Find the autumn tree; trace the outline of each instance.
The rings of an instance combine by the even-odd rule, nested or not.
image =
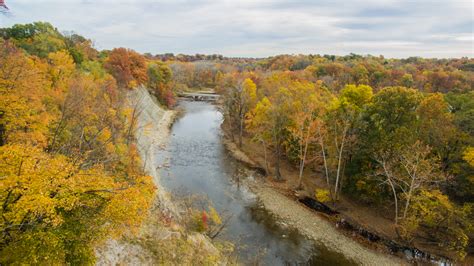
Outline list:
[[[63,36],[60,34],[58,30],[49,23],[43,22],[35,22],[30,24],[16,24],[9,28],[4,28],[0,29],[0,35],[5,39],[11,40],[18,47],[22,48],[29,54],[38,56],[45,59],[49,54],[66,48]]]
[[[459,206],[452,202],[448,197],[436,188],[435,190],[420,190],[413,198],[413,203],[407,216],[402,222],[402,237],[411,240],[418,236],[433,242],[438,246],[448,251],[454,252],[454,258],[458,261],[463,259],[467,254],[467,249],[474,230],[472,222],[473,212],[472,204],[467,204]]]
[[[453,116],[453,122],[456,128],[456,133],[444,151],[442,156],[443,162],[443,166],[447,166],[446,169],[452,176],[451,182],[446,185],[450,195],[461,201],[474,201],[474,182],[471,181],[471,176],[474,176],[474,167],[469,165],[463,158],[467,147],[474,147],[474,92],[470,92],[468,93],[460,93],[462,94],[449,93],[444,96],[449,105],[450,112]]]
[[[422,95],[415,90],[402,87],[387,87],[377,93],[373,99],[373,104],[369,106],[364,116],[364,122],[366,126],[362,135],[363,142],[368,154],[377,154],[383,151],[388,151],[394,154],[397,152],[397,148],[403,148],[404,146],[413,144],[417,139],[417,129],[419,124],[416,111],[422,99]]]
[[[75,66],[73,59],[67,51],[62,50],[57,52],[51,53],[48,56],[49,69],[48,70],[51,82],[52,82],[52,88],[57,89],[66,90],[66,86],[68,85],[69,80],[74,72]]]
[[[368,77],[369,73],[365,66],[361,64],[357,64],[353,69],[352,76],[353,74],[354,81],[358,84],[368,84]]]
[[[150,178],[141,178],[135,177],[139,185],[134,187],[115,181],[116,177],[106,174],[99,165],[85,169],[77,169],[67,156],[56,156],[45,153],[41,149],[29,146],[19,145],[5,145],[0,148],[0,163],[2,177],[0,199],[2,206],[2,219],[0,226],[2,232],[0,256],[1,263],[10,263],[17,262],[29,263],[33,262],[42,263],[46,262],[54,264],[64,262],[69,256],[69,261],[85,256],[90,258],[91,254],[74,254],[76,246],[69,246],[70,239],[66,238],[72,233],[76,234],[94,236],[88,241],[96,241],[100,239],[102,234],[108,234],[114,229],[118,235],[130,226],[139,226],[141,219],[139,215],[147,210],[153,190],[140,188],[152,187]],[[80,252],[91,252],[91,246],[85,246]],[[76,225],[87,223],[88,227],[82,229]],[[81,245],[90,245],[90,242],[84,241],[76,244]],[[71,215],[76,219],[70,220]],[[80,263],[87,263],[83,259]]]
[[[107,59],[105,66],[107,70],[111,72],[111,73],[117,81],[119,85],[125,87],[129,88],[133,88],[137,86],[142,84],[146,84],[147,80],[148,80],[146,62],[144,57],[136,52],[130,49],[122,48],[114,48],[110,53]]]
[[[262,143],[263,147],[264,154],[265,168],[267,175],[269,172],[269,167],[268,162],[267,149],[272,138],[271,134],[271,130],[272,126],[269,120],[266,120],[267,115],[270,111],[271,105],[270,101],[266,96],[257,103],[255,107],[246,114],[246,129],[253,134],[252,140]]]
[[[358,137],[356,130],[361,119],[362,112],[372,100],[372,88],[366,85],[347,85],[341,92],[338,98],[335,98],[330,104],[326,121],[327,129],[328,133],[325,147],[328,151],[323,155],[326,157],[325,161],[328,161],[331,166],[331,171],[326,171],[326,175],[333,174],[334,178],[325,177],[329,180],[332,180],[333,185],[333,195],[336,200],[341,186],[341,181],[343,174],[343,170],[344,164],[349,154],[349,150],[351,149]]]
[[[292,103],[294,110],[291,117],[292,121],[289,127],[289,133],[298,140],[299,175],[297,188],[301,188],[304,169],[307,162],[309,146],[318,139],[318,131],[322,125],[322,117],[324,112],[324,108],[320,93],[314,84],[305,82],[297,82],[292,86],[293,96]]]
[[[71,32],[64,35],[66,47],[69,52],[73,58],[75,63],[79,65],[86,61],[92,61],[96,59],[98,54],[97,50],[93,46],[93,42],[80,35]]]
[[[238,142],[240,148],[242,145],[242,138],[244,130],[244,126],[246,115],[249,111],[255,104],[257,100],[257,89],[255,84],[250,78],[246,78],[246,79],[240,82],[234,87],[229,88],[225,96],[224,107],[223,105],[224,112],[230,122],[231,130],[236,130],[238,133]]]
[[[454,124],[454,115],[450,112],[448,104],[440,93],[424,96],[416,110],[418,122],[417,137],[432,148],[434,153],[440,157],[443,170],[446,170],[449,166],[451,161],[453,160],[454,152],[453,148],[456,148],[455,142],[458,141],[457,137],[459,133]]]
[[[282,178],[280,171],[280,163],[283,152],[283,144],[286,138],[287,130],[290,123],[290,117],[293,110],[290,99],[292,98],[290,89],[282,87],[270,98],[263,98],[252,111],[248,114],[248,123],[251,128],[258,129],[262,137],[268,137],[275,151],[275,178],[280,181]]]
[[[14,43],[31,42],[28,30],[36,30],[35,26],[30,29],[22,29],[10,36],[8,41],[0,40],[0,203],[0,219],[0,264],[94,264],[94,246],[108,237],[119,237],[128,232],[136,232],[147,213],[154,196],[155,188],[150,177],[143,173],[138,152],[133,141],[127,134],[130,128],[128,114],[124,99],[125,91],[119,89],[114,78],[103,70],[100,62],[90,63],[87,68],[76,68],[73,60],[68,51],[60,49],[45,50],[33,42],[32,51],[23,47],[28,53],[16,47]],[[40,57],[31,54],[38,48],[49,53]],[[132,71],[132,77],[138,76]]]
[[[170,68],[165,64],[161,62],[156,62],[149,64],[147,72],[148,78],[148,87],[152,89],[154,93],[160,101],[169,107],[173,106],[175,102],[175,98],[172,91],[172,83],[171,85],[172,77],[172,72]]]
[[[392,155],[382,154],[376,159],[379,165],[378,174],[383,176],[384,183],[388,184],[393,194],[395,209],[395,224],[400,219],[405,219],[410,209],[413,197],[420,192],[418,191],[430,189],[431,186],[443,179],[438,160],[430,156],[431,148],[418,141],[412,145],[407,147],[394,156]],[[399,202],[402,198],[404,202],[403,213],[399,216]]]
[[[238,116],[239,138],[239,146],[242,147],[242,138],[244,127],[245,115],[249,110],[255,103],[257,99],[256,86],[254,82],[251,79],[247,78],[238,86],[237,90],[238,94],[236,98],[237,112]]]
[[[27,57],[24,53],[9,42],[3,42],[0,46],[0,144],[5,144],[8,142],[26,142],[41,145],[46,143],[47,125],[51,120],[52,114],[45,112],[47,111],[43,101],[43,97],[49,94],[48,88],[50,84],[45,76],[47,65]]]

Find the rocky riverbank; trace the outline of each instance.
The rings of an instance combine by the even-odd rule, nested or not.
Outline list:
[[[260,183],[251,183],[250,186],[252,190],[257,196],[265,208],[290,226],[296,228],[302,234],[320,243],[329,249],[340,253],[352,260],[361,265],[402,265],[407,263],[396,257],[381,253],[367,248],[350,238],[346,236],[336,229],[333,224],[322,218],[307,208],[270,187]]]
[[[300,233],[314,240],[332,250],[339,252],[351,260],[361,265],[402,265],[409,263],[397,257],[370,249],[359,243],[353,239],[345,235],[340,231],[330,222],[319,215],[293,199],[283,194],[278,190],[273,188],[270,184],[262,182],[257,180],[252,182],[247,183],[250,188],[257,196],[264,207],[276,216],[280,218],[282,222],[297,229]],[[261,169],[260,165],[254,161],[241,150],[228,138],[224,137],[223,142],[230,153],[234,158],[253,169]]]

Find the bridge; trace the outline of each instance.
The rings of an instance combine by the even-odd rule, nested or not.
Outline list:
[[[219,95],[213,92],[209,92],[205,91],[207,92],[182,92],[178,93],[178,96],[184,98],[190,99],[194,101],[217,101],[219,97]]]

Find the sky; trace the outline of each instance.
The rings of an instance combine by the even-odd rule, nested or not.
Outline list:
[[[30,23],[36,21],[48,21],[62,31],[73,31],[93,40],[97,49],[110,49],[116,47],[127,47],[138,51],[151,53],[218,54],[234,57],[263,57],[281,54],[328,54],[345,55],[350,53],[380,55],[387,57],[400,58],[412,56],[447,58],[467,56],[474,57],[474,1],[470,0],[268,0],[213,0],[117,0],[4,0],[11,12],[0,16],[0,27],[7,27],[17,23]]]

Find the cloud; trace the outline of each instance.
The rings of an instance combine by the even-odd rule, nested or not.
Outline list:
[[[33,2],[25,0],[6,1],[13,13],[7,17],[1,17],[1,26],[10,26],[16,23],[27,23],[35,21],[47,21],[63,30],[72,30],[93,39],[99,48],[106,49],[122,46],[133,48],[141,52],[162,53],[219,53],[230,56],[266,56],[284,53],[313,53],[346,54],[352,52],[377,55],[382,54],[388,57],[404,57],[416,55],[430,57],[448,57],[473,56],[473,7],[471,1],[457,0],[357,0],[353,1],[331,0],[245,0],[241,1],[175,0],[95,0],[38,0]]]

